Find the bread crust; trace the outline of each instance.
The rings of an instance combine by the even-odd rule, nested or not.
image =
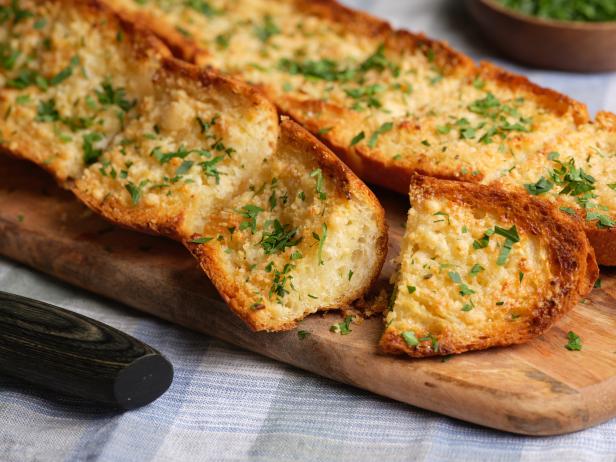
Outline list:
[[[443,197],[470,208],[495,214],[502,217],[527,233],[538,237],[547,247],[554,278],[550,283],[559,288],[551,297],[539,301],[531,310],[532,315],[514,332],[487,332],[485,337],[468,344],[456,344],[447,332],[438,338],[439,346],[438,351],[434,351],[429,342],[423,342],[416,348],[409,348],[398,330],[390,329],[381,337],[380,346],[385,353],[406,354],[412,357],[421,357],[453,354],[499,346],[523,343],[542,334],[592,290],[599,273],[594,253],[579,222],[560,211],[553,205],[520,192],[510,191],[497,186],[491,186],[435,179],[415,174],[411,179],[411,198]]]
[[[279,143],[279,147],[289,146],[310,154],[324,175],[334,179],[335,183],[340,186],[338,193],[343,200],[358,200],[369,203],[377,212],[377,225],[379,237],[375,243],[375,249],[378,262],[371,273],[370,280],[366,287],[345,293],[333,304],[320,307],[319,312],[348,306],[363,295],[368,287],[372,286],[378,278],[387,254],[387,227],[384,210],[372,192],[364,183],[360,181],[350,169],[339,161],[329,149],[303,128],[293,121],[282,119]],[[203,269],[214,283],[223,298],[238,316],[244,320],[254,331],[276,331],[289,330],[296,327],[301,318],[288,323],[274,326],[263,323],[251,307],[253,300],[244,297],[241,288],[223,269],[220,261],[216,258],[215,249],[210,246],[197,245],[184,240],[184,244],[199,261]]]

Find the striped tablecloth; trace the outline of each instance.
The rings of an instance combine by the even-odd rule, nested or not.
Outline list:
[[[360,460],[457,461],[616,461],[616,419],[595,428],[567,436],[536,438],[523,437],[490,430],[401,404],[303,372],[143,315],[120,305],[65,285],[6,260],[0,259],[0,289],[44,300],[93,317],[130,333],[163,351],[175,365],[176,375],[171,389],[159,400],[141,410],[120,414],[89,406],[81,401],[31,389],[8,378],[0,377],[0,461],[123,461],[266,460],[279,461],[330,460],[355,462]],[[529,76],[538,83],[559,90],[587,103],[592,112],[601,109],[616,111],[616,74],[586,75],[538,71],[516,66],[495,57],[495,51],[487,46],[464,11],[462,0],[349,0],[348,3],[388,19],[396,25],[444,39],[474,58],[489,58],[506,67]]]

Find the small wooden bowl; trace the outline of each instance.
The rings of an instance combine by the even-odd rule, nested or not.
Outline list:
[[[516,60],[536,67],[581,72],[594,72],[616,70],[616,21],[595,23],[547,20],[521,14],[504,7],[494,0],[467,0],[468,9],[487,37],[504,53]]]

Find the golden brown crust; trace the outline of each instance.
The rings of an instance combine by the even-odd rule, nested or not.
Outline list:
[[[523,320],[520,328],[514,331],[486,333],[485,337],[467,344],[458,344],[446,333],[438,337],[439,351],[434,351],[430,341],[421,342],[417,348],[410,348],[403,339],[398,331],[391,329],[385,333],[380,342],[383,351],[396,354],[405,353],[413,357],[444,355],[526,342],[540,335],[577,304],[581,298],[590,292],[599,273],[593,250],[579,222],[558,210],[554,205],[521,192],[509,191],[497,186],[489,186],[437,179],[416,175],[411,178],[411,197],[442,197],[470,208],[496,214],[531,235],[537,236],[548,250],[553,275],[551,285],[558,288],[549,298],[540,300],[531,311],[531,316]]]
[[[352,171],[337,159],[330,150],[304,129],[293,121],[282,119],[278,149],[284,151],[286,147],[307,153],[314,159],[324,175],[332,179],[338,187],[338,200],[357,200],[369,204],[377,213],[377,225],[379,237],[374,244],[377,258],[377,262],[371,274],[368,286],[344,294],[335,304],[320,307],[319,311],[323,311],[347,306],[362,296],[377,280],[386,257],[387,249],[387,228],[384,211],[377,199],[370,189],[354,175]],[[254,331],[279,331],[293,329],[301,319],[297,319],[292,322],[274,326],[262,322],[251,307],[253,300],[243,297],[244,292],[237,282],[224,271],[222,263],[216,256],[216,249],[210,246],[196,245],[184,239],[184,245],[197,257],[203,269],[214,283],[223,298],[238,316],[244,320]]]
[[[127,21],[135,25],[140,28],[148,30],[155,34],[163,40],[173,55],[186,61],[194,63],[198,61],[200,55],[207,55],[207,52],[190,38],[179,32],[178,29],[166,22],[158,20],[154,15],[146,11],[141,11],[137,12],[128,10],[113,0],[99,0],[104,2],[107,6]]]

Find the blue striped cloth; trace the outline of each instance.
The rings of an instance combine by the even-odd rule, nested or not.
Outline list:
[[[494,431],[411,407],[315,376],[238,349],[217,340],[185,330],[68,286],[6,260],[0,259],[0,289],[47,301],[93,317],[132,334],[164,352],[175,365],[176,376],[171,389],[158,401],[140,410],[119,414],[85,404],[81,400],[32,389],[0,375],[0,461],[170,461],[215,460],[300,461],[315,460],[358,461],[362,460],[469,461],[616,461],[616,419],[595,428],[567,436],[536,438],[523,437]],[[494,50],[487,48],[466,15],[460,0],[354,0],[349,3],[391,20],[394,24],[444,39],[474,58],[489,58],[504,66],[527,75],[537,82],[568,94],[587,103],[592,112],[602,108],[616,111],[616,75],[582,75],[537,71],[515,66],[494,57]]]

